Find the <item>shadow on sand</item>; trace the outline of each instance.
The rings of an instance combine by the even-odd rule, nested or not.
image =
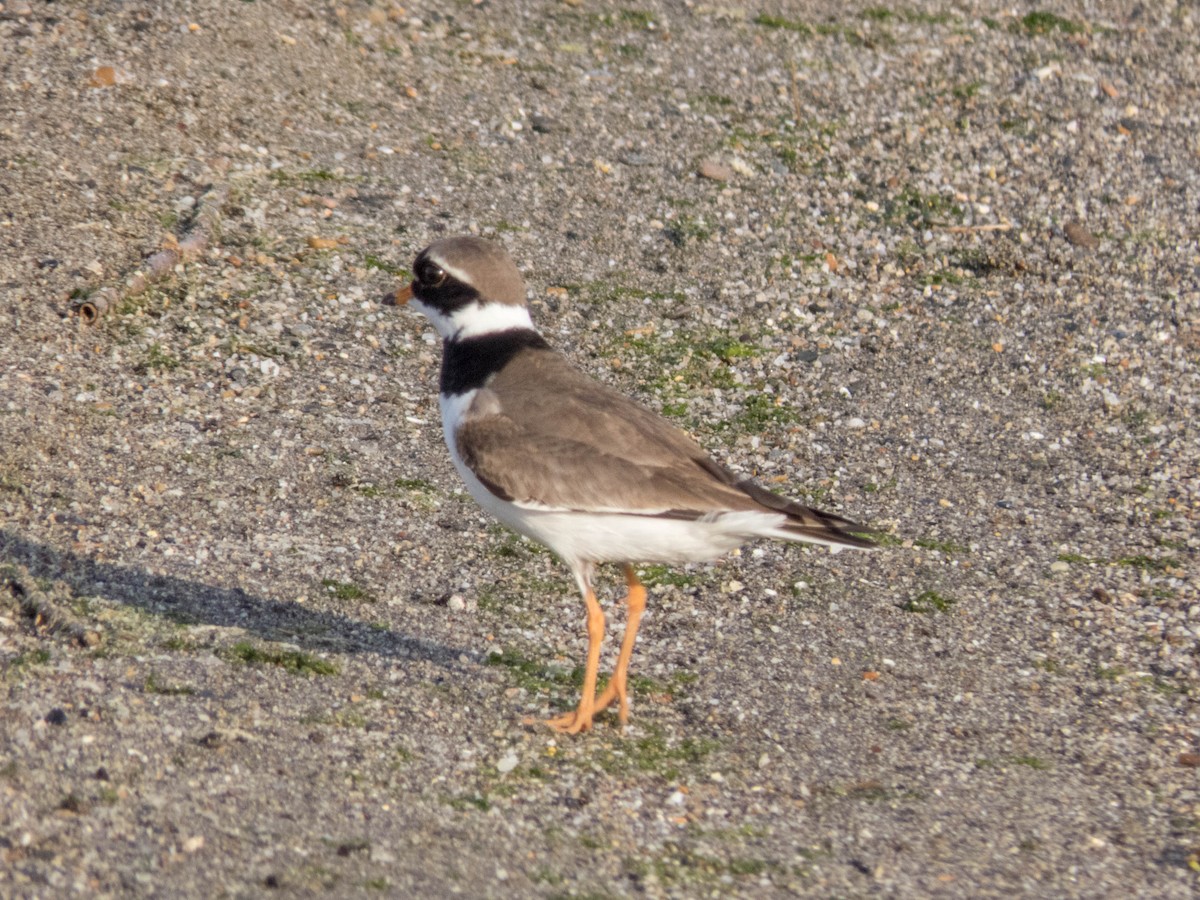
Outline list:
[[[25,539],[10,530],[0,528],[0,562],[22,565],[36,578],[63,581],[79,596],[96,595],[181,623],[240,628],[265,640],[290,642],[310,650],[346,654],[372,653],[398,659],[429,661],[450,669],[458,669],[463,649],[420,638],[398,634],[337,613],[306,608],[294,602],[275,601],[257,597],[240,588],[223,588],[170,576],[153,575],[134,567],[99,562],[81,555]]]

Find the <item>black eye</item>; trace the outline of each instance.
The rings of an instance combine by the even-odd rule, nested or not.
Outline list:
[[[423,286],[434,288],[440,287],[447,280],[447,273],[440,267],[432,263],[427,263],[420,273],[420,280]]]

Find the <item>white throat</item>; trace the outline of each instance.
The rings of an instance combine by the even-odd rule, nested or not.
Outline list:
[[[460,340],[517,329],[535,330],[527,307],[493,302],[473,302],[452,312],[448,315],[423,303],[414,297],[408,303],[427,317],[441,336],[448,340]]]

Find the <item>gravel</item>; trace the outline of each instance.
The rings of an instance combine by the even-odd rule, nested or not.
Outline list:
[[[1200,21],[1188,3],[1046,4],[1034,12],[916,0],[899,8],[814,2],[769,5],[517,3],[5,3],[0,15],[0,889],[2,896],[562,896],[1194,896],[1200,864],[1200,597],[1197,561],[1200,268]],[[868,555],[760,545],[712,565],[645,571],[652,593],[633,663],[633,722],[566,739],[539,722],[574,704],[585,641],[581,601],[553,557],[495,527],[462,490],[442,445],[435,392],[440,350],[420,317],[380,305],[420,248],[439,235],[470,232],[504,242],[527,275],[534,319],[578,365],[679,421],[732,468],[887,532],[886,546]],[[120,298],[90,326],[72,310],[98,295]],[[604,598],[618,636],[620,573],[610,572]]]

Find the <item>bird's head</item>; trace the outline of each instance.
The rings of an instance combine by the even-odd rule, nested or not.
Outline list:
[[[516,329],[533,329],[526,302],[525,284],[518,270],[506,251],[496,244],[474,236],[458,236],[437,241],[420,252],[414,261],[412,282],[384,298],[388,305],[409,305],[425,315],[444,339],[454,341]]]

